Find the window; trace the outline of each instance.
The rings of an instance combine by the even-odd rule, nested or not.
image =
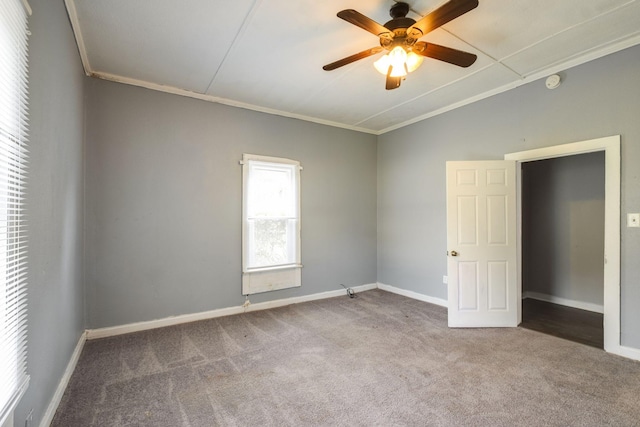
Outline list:
[[[242,163],[243,169],[243,294],[246,295],[273,290],[301,286],[300,241],[300,164],[295,160],[244,154]]]
[[[26,239],[23,208],[26,161],[27,105],[27,4],[20,0],[1,0],[0,5],[0,426],[11,420],[13,411],[28,385],[29,378],[26,372]]]

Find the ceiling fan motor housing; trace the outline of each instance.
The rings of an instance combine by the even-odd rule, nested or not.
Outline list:
[[[400,28],[406,29],[412,26],[416,21],[410,18],[402,17],[404,18],[395,18],[391,20],[384,24],[384,27],[388,28],[388,29],[393,31]]]
[[[383,25],[385,27],[393,31],[399,28],[403,28],[406,29],[412,26],[416,21],[410,18],[405,18],[410,9],[408,3],[398,2],[393,5],[390,9],[390,15],[392,19]]]
[[[405,18],[408,13],[410,9],[410,6],[406,3],[402,2],[398,2],[391,6],[390,11],[390,13],[389,11],[391,17],[395,19],[396,18]]]
[[[406,17],[410,9],[409,4],[402,2],[398,2],[391,7],[389,12],[392,19],[384,24],[384,27],[390,30],[394,33],[392,40],[387,37],[381,37],[380,42],[381,46],[387,49],[391,49],[396,46],[400,46],[404,45],[409,46],[413,43],[407,43],[406,35],[406,30],[411,27],[417,22],[413,19]]]

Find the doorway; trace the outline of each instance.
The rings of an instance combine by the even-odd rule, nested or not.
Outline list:
[[[602,151],[521,163],[522,241],[522,322],[519,326],[603,349],[604,249],[605,178],[605,155]]]
[[[522,180],[521,167],[522,163],[587,153],[604,152],[605,164],[605,196],[604,219],[604,257],[603,268],[604,284],[603,297],[604,349],[615,354],[622,354],[623,350],[620,345],[620,135],[614,136],[509,154],[505,155],[505,160],[515,160],[518,164],[518,237],[518,283],[516,289],[520,294],[519,302],[522,296],[523,271],[521,259],[523,254],[522,225]],[[522,320],[522,307],[520,306],[518,316],[520,323]]]

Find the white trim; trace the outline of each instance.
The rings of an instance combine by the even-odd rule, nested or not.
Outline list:
[[[29,0],[21,0],[24,8],[26,12],[29,16],[31,16],[33,12],[32,13],[32,9],[28,1]]]
[[[640,361],[640,349],[637,349],[629,347],[624,346],[621,346],[617,347],[616,351],[612,351],[612,353],[620,356],[635,360]]]
[[[5,407],[6,411],[0,413],[0,425],[5,426],[11,427],[13,426],[12,422],[15,409],[28,388],[30,380],[30,376],[26,375],[21,384],[17,387],[16,392],[12,395],[10,400]]]
[[[522,299],[531,299],[548,302],[564,306],[588,311],[603,314],[604,312],[604,306],[599,304],[584,302],[546,294],[532,291],[525,291],[523,294]]]
[[[619,148],[620,138],[619,134],[614,136],[606,137],[589,140],[546,147],[519,152],[505,154],[505,160],[513,160],[522,162],[526,162],[540,160],[555,158],[595,152],[604,151],[611,149]]]
[[[248,268],[242,273],[256,273],[274,271],[292,269],[299,269],[303,268],[303,264],[295,263],[293,264],[289,264],[276,266],[264,267]]]
[[[87,338],[87,333],[85,330],[81,335],[68,363],[63,375],[49,404],[46,411],[43,416],[40,423],[40,427],[47,427],[51,424],[72,375],[77,365],[80,356]]]
[[[150,321],[146,321],[111,327],[86,330],[88,340],[108,337],[135,332],[182,324],[202,320],[274,308],[305,302],[341,296],[346,295],[345,290],[341,288],[340,289],[313,294],[269,301],[253,304],[248,302],[241,306],[236,306],[196,313],[169,317]],[[364,285],[350,287],[356,293],[378,288],[377,284],[368,284]]]
[[[203,312],[174,316],[148,321],[139,322],[116,326],[93,329],[87,329],[87,339],[89,340],[114,336],[130,333],[176,325],[213,318],[239,314],[245,311],[242,306],[230,307]]]
[[[620,301],[620,244],[621,240],[620,219],[620,184],[621,180],[620,165],[620,135],[613,136],[537,149],[514,153],[506,154],[504,159],[524,162],[601,151],[605,151],[605,223],[604,294],[604,347],[605,351],[621,355]],[[519,202],[518,227],[518,260],[521,260],[521,211]],[[522,181],[518,179],[518,200],[521,196]],[[520,273],[517,286],[521,289],[522,283]]]
[[[84,71],[86,76],[91,76],[92,72],[87,53],[78,18],[77,11],[75,5],[74,0],[64,0],[67,11],[80,56]]]
[[[408,290],[403,289],[389,285],[381,283],[377,283],[377,287],[382,290],[400,295],[417,300],[437,305],[439,306],[448,307],[448,301],[444,299],[434,297]]]
[[[293,165],[299,168],[299,170],[302,170],[302,166],[301,166],[299,161],[292,159],[281,157],[269,156],[254,154],[247,153],[243,153],[243,157],[239,164],[244,165],[248,161],[253,161],[269,163],[281,163],[286,164]]]

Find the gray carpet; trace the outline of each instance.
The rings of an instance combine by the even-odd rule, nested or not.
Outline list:
[[[506,329],[448,329],[444,308],[377,290],[360,293],[356,299],[340,297],[87,342],[52,425],[65,427],[90,426],[424,426],[640,426],[640,364],[596,349],[520,328]]]

